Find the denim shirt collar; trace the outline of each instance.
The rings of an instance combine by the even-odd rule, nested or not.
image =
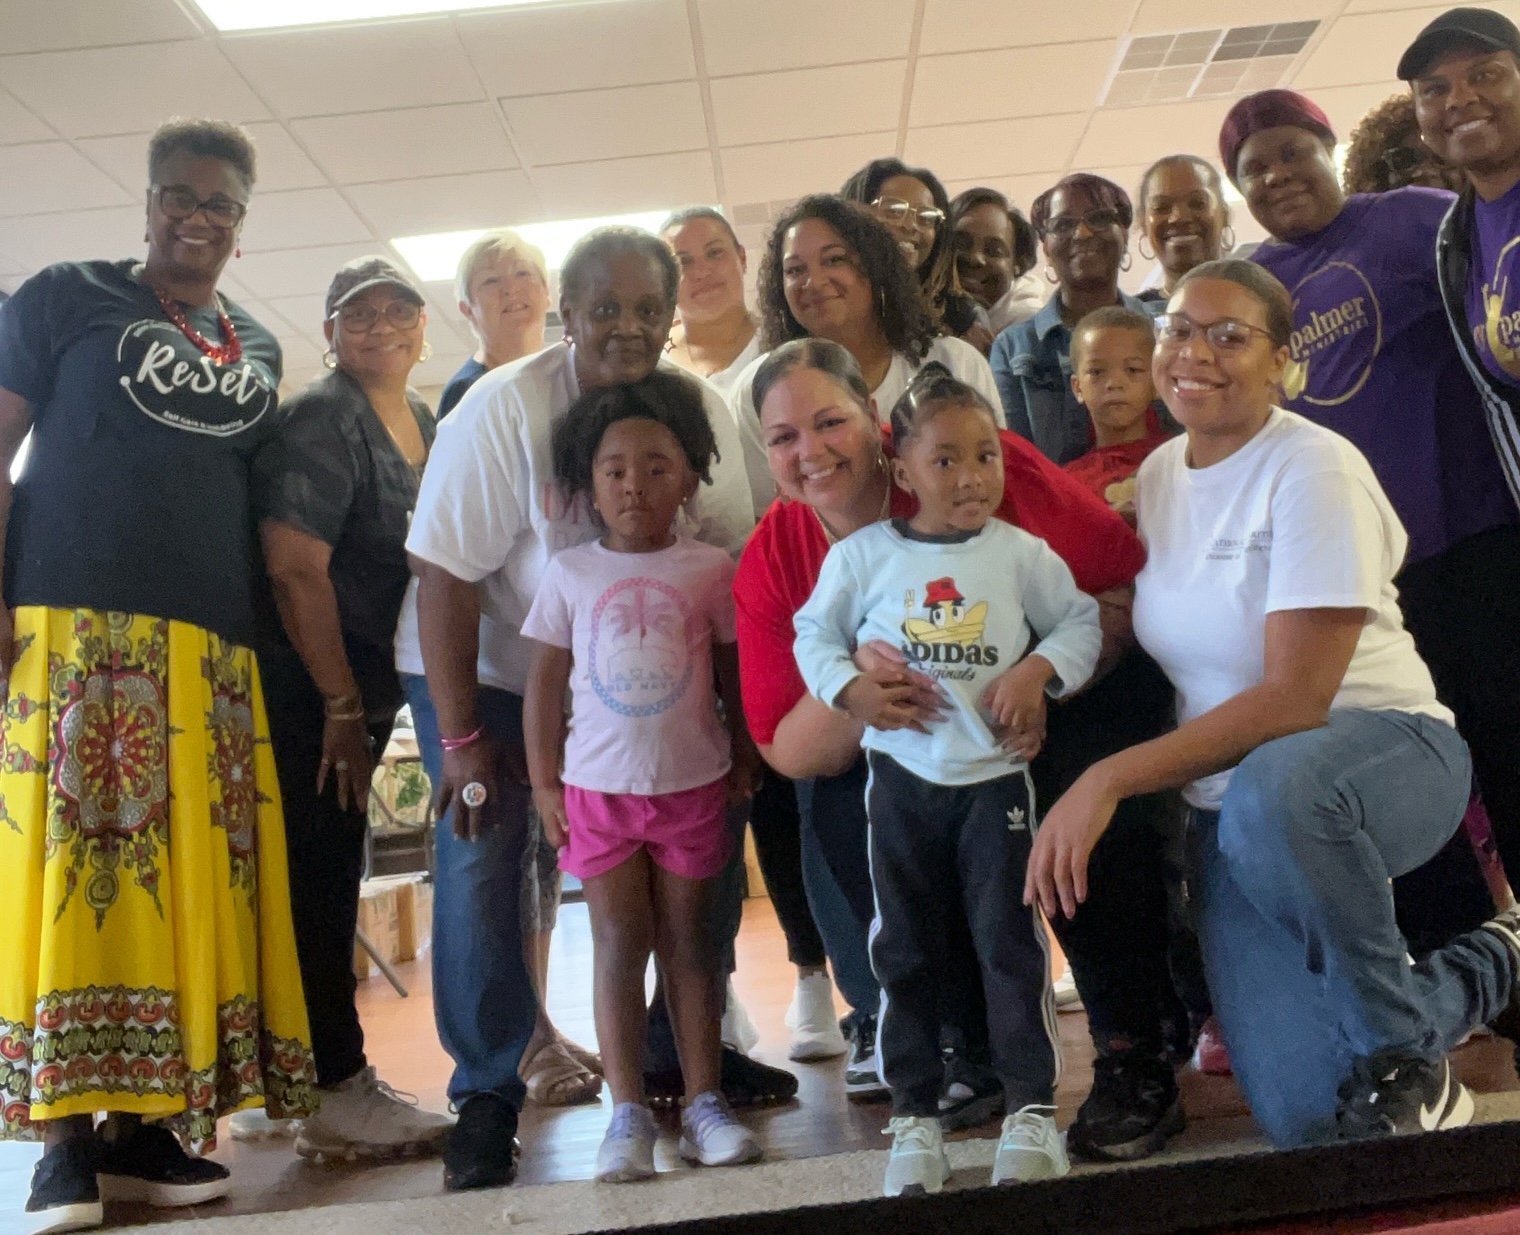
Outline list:
[[[1067,331],[1062,315],[1059,290],[1056,289],[1032,319],[1036,335],[1041,342],[1045,341],[1052,331],[1058,327]],[[1119,295],[1119,304],[1123,307],[1150,317],[1156,316],[1157,311],[1156,307],[1129,295],[1120,289]]]

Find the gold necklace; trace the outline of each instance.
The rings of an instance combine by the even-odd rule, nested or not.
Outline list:
[[[828,523],[816,507],[810,507],[825,535],[827,543],[831,546],[838,543],[841,538]],[[874,522],[884,521],[889,517],[893,485],[888,474],[886,482],[883,499],[880,511]],[[877,470],[886,472],[886,461],[883,455],[877,455]]]

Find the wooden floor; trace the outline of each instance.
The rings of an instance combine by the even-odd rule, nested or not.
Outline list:
[[[225,1139],[214,1157],[233,1168],[234,1189],[226,1201],[194,1211],[199,1216],[277,1211],[344,1203],[429,1196],[441,1192],[441,1168],[435,1160],[382,1166],[314,1166],[295,1157],[288,1144],[240,1145]],[[360,1003],[371,1061],[394,1087],[414,1093],[426,1107],[443,1110],[450,1065],[435,1036],[427,964],[400,966],[411,997],[402,1000],[379,976],[361,984]],[[786,1108],[747,1115],[771,1158],[808,1157],[887,1145],[881,1133],[889,1114],[884,1104],[851,1104],[843,1095],[842,1059],[814,1065],[791,1065],[801,1080],[797,1103]],[[787,1032],[782,1021],[795,978],[769,901],[747,901],[735,985],[761,1036],[757,1057],[784,1066]],[[550,1111],[529,1107],[523,1118],[520,1181],[527,1184],[589,1178],[609,1112],[605,1104]],[[584,905],[566,905],[554,941],[549,1002],[555,1020],[566,1033],[594,1046],[589,975],[589,928]],[[1173,1145],[1196,1152],[1250,1135],[1252,1125],[1232,1080],[1201,1076],[1185,1068],[1180,1078],[1192,1127]],[[1081,1014],[1061,1015],[1064,1069],[1058,1095],[1060,1124],[1068,1124],[1091,1081],[1091,1051]],[[0,1143],[0,1235],[23,1230],[21,1211],[37,1148]],[[1480,1092],[1519,1088],[1505,1042],[1477,1042],[1457,1052],[1458,1070]],[[141,1224],[163,1216],[150,1210],[118,1209],[110,1217],[121,1225]],[[992,1135],[994,1128],[964,1135]]]

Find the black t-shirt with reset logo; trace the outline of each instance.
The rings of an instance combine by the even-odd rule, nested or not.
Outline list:
[[[0,310],[0,387],[25,397],[34,415],[31,447],[13,498],[5,550],[5,596],[8,604],[117,610],[193,623],[241,644],[253,634],[251,588],[257,562],[251,511],[252,458],[276,427],[281,356],[275,338],[231,301],[221,302],[243,345],[242,359],[224,367],[203,354],[167,317],[151,290],[136,280],[131,261],[58,264],[33,275]],[[214,309],[188,309],[189,323],[208,339],[222,341]]]

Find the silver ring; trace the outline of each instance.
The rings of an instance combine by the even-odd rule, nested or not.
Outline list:
[[[463,787],[461,794],[461,799],[466,807],[472,809],[477,809],[484,805],[488,797],[486,787],[478,781],[472,781]]]
[[[339,760],[334,765],[335,769],[341,772],[349,770],[349,763],[344,760]]]

